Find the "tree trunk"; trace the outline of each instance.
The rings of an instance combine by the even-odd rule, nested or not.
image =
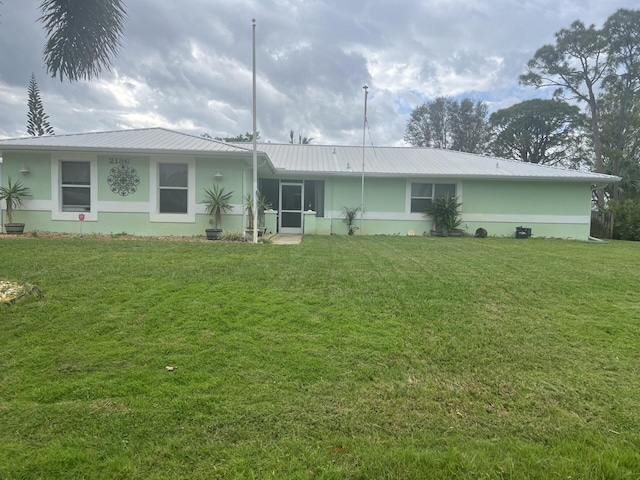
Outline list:
[[[621,159],[624,150],[623,139],[623,135],[626,113],[626,92],[624,92],[621,99],[619,117],[617,127],[617,154],[614,159],[614,169],[613,171],[614,175],[619,176],[621,165]],[[619,182],[615,182],[613,185],[612,199],[616,201],[619,197]]]
[[[604,165],[602,157],[602,150],[600,136],[600,131],[597,104],[593,90],[593,86],[589,83],[587,83],[589,94],[589,98],[588,102],[591,113],[592,133],[593,137],[595,158],[595,169],[596,173],[604,173]],[[598,188],[595,192],[597,200],[597,204],[599,208],[604,206],[604,192],[602,188]]]

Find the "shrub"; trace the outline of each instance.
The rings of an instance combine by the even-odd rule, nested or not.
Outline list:
[[[238,242],[245,241],[245,236],[243,233],[230,231],[231,232],[224,232],[221,238],[223,241]]]
[[[358,228],[355,224],[357,218],[357,214],[360,210],[360,207],[343,207],[342,210],[344,218],[344,221],[347,227],[348,235],[353,235]]]
[[[462,222],[461,221],[459,208],[462,204],[458,202],[458,197],[451,196],[447,193],[442,197],[437,197],[427,204],[424,210],[425,215],[433,218],[433,226],[432,230],[440,233],[444,235],[449,235],[451,231],[457,229]]]
[[[626,199],[621,201],[611,202],[610,209],[614,216],[613,238],[617,239],[626,240],[640,241],[640,199]]]

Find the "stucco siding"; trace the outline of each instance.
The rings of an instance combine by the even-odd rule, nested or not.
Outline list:
[[[35,153],[9,152],[4,154],[3,182],[6,186],[9,177],[13,181],[20,179],[23,184],[30,188],[31,200],[47,200],[51,198],[51,154]],[[23,175],[19,172],[23,167],[27,167],[31,172],[27,175]]]
[[[463,213],[503,214],[546,215],[581,215],[588,214],[590,209],[590,185],[586,183],[554,182],[494,181],[483,181],[465,180],[463,186]]]
[[[471,180],[463,182],[462,209],[463,226],[471,232],[480,227],[484,228],[492,235],[502,236],[513,235],[517,226],[531,228],[535,236],[585,239],[589,237],[591,198],[591,186],[586,183],[563,182],[503,181],[476,181]]]

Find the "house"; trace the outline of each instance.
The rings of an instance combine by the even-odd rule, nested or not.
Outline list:
[[[359,234],[421,234],[430,230],[430,222],[422,212],[426,203],[447,192],[459,197],[462,207],[462,228],[471,233],[481,226],[491,235],[513,236],[517,226],[531,228],[535,236],[570,238],[586,240],[589,236],[592,188],[619,181],[618,177],[438,149],[284,144],[258,144],[259,191],[269,199],[273,209],[266,217],[266,227],[270,232],[316,234],[346,234],[342,208],[364,205]],[[33,195],[15,215],[17,221],[26,223],[26,231],[79,232],[81,226],[84,233],[126,233],[140,235],[167,236],[203,235],[211,220],[201,202],[205,189],[217,184],[233,192],[233,209],[224,216],[223,226],[226,231],[242,231],[248,220],[241,199],[252,190],[253,154],[251,145],[229,144],[159,128],[0,140],[0,154],[3,158],[2,181],[5,185],[9,177],[21,179]]]

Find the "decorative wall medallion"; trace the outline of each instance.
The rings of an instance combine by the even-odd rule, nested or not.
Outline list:
[[[135,192],[140,182],[140,180],[135,169],[123,164],[121,164],[116,167],[114,167],[110,170],[110,174],[107,180],[111,191],[121,196],[126,196]]]

